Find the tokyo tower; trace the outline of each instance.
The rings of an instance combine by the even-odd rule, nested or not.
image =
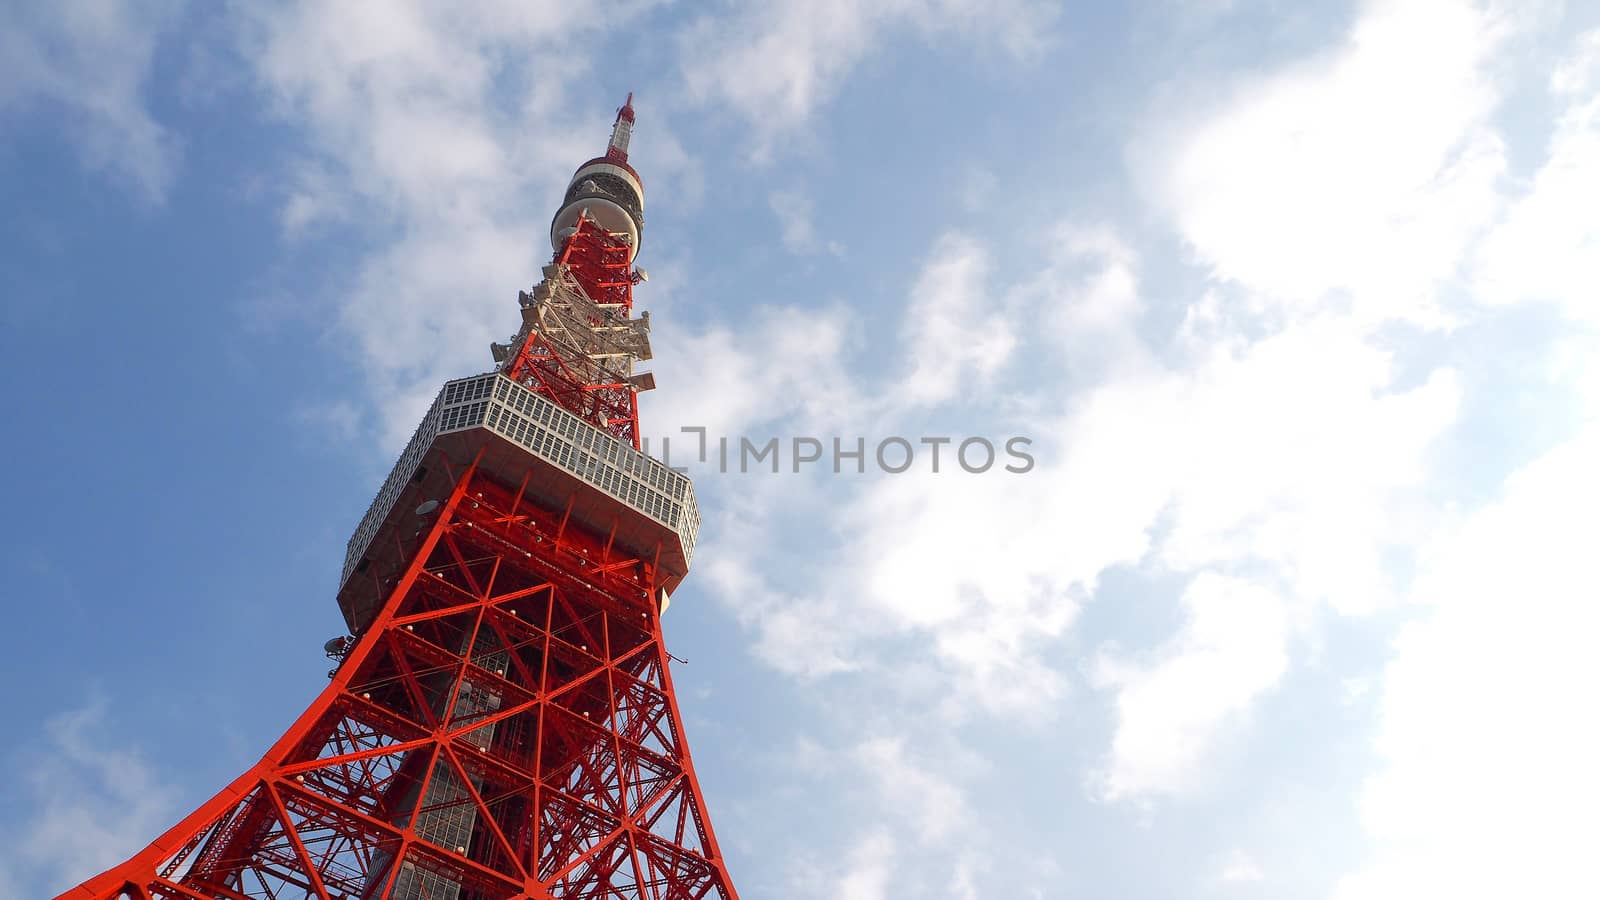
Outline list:
[[[445,384],[350,540],[337,598],[351,635],[328,641],[332,681],[258,763],[129,860],[60,895],[59,900],[508,900],[512,899],[736,900],[686,745],[660,626],[669,596],[686,575],[700,519],[689,479],[640,451],[637,395],[655,382],[633,364],[651,358],[648,314],[633,315],[632,287],[646,277],[634,264],[643,226],[643,185],[627,159],[634,114],[630,96],[617,115],[606,153],[579,166],[550,228],[554,255],[537,286],[520,293],[521,326],[512,340],[492,345],[495,370]]]

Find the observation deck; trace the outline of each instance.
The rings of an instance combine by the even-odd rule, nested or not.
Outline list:
[[[450,493],[452,476],[430,460],[441,450],[457,471],[479,457],[479,470],[510,489],[522,484],[525,501],[566,516],[569,524],[609,538],[615,546],[657,565],[662,587],[670,593],[687,573],[701,519],[690,479],[498,372],[446,382],[349,541],[337,599],[351,632],[359,634],[379,608],[386,593],[385,579],[394,577],[409,557],[404,547],[420,530],[430,501],[440,501]]]

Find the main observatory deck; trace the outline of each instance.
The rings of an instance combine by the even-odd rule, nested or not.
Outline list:
[[[449,494],[452,476],[426,463],[435,450],[442,450],[453,466],[465,466],[478,456],[480,470],[511,489],[524,484],[524,498],[548,510],[566,513],[569,523],[606,537],[616,546],[655,563],[663,574],[663,587],[670,592],[687,573],[701,519],[690,479],[502,375],[493,373],[446,382],[349,541],[337,599],[351,632],[360,633],[382,603],[385,579],[395,577],[406,556],[402,548],[419,529],[418,509]]]

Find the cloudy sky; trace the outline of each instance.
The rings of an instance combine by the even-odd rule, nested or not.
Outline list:
[[[1136,8],[1007,0],[782,0],[768,4],[473,2],[221,3],[23,0],[0,16],[0,368],[8,448],[0,542],[0,692],[9,722],[0,732],[0,897],[46,897],[134,851],[253,762],[325,682],[321,642],[342,629],[332,595],[346,539],[440,381],[489,368],[488,345],[516,328],[516,296],[549,257],[546,229],[572,167],[602,149],[615,106],[636,91],[634,159],[648,190],[639,305],[652,311],[658,390],[642,398],[646,434],[678,437],[707,518],[694,568],[666,619],[689,736],[715,825],[743,898],[1545,898],[1600,896],[1597,510],[1600,498],[1600,7],[1581,3],[1151,1]],[[686,426],[731,439],[867,442],[868,465],[741,472],[687,459]],[[1030,439],[1031,471],[966,473],[947,454],[963,439]],[[897,435],[919,448],[909,471],[884,473],[870,450]],[[951,438],[937,473],[922,438]]]

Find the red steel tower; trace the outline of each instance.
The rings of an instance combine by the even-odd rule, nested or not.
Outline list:
[[[338,663],[328,686],[258,763],[131,859],[61,895],[57,900],[380,900],[737,899],[709,821],[684,737],[659,623],[669,596],[686,574],[700,520],[690,481],[640,450],[636,393],[654,386],[651,374],[632,372],[634,361],[650,358],[647,315],[633,316],[631,288],[645,277],[633,264],[643,225],[642,184],[626,157],[634,116],[630,97],[618,112],[607,153],[580,166],[550,227],[554,256],[537,287],[520,294],[522,326],[510,343],[493,345],[495,371],[446,383],[349,542],[337,600],[351,632],[326,646]]]

